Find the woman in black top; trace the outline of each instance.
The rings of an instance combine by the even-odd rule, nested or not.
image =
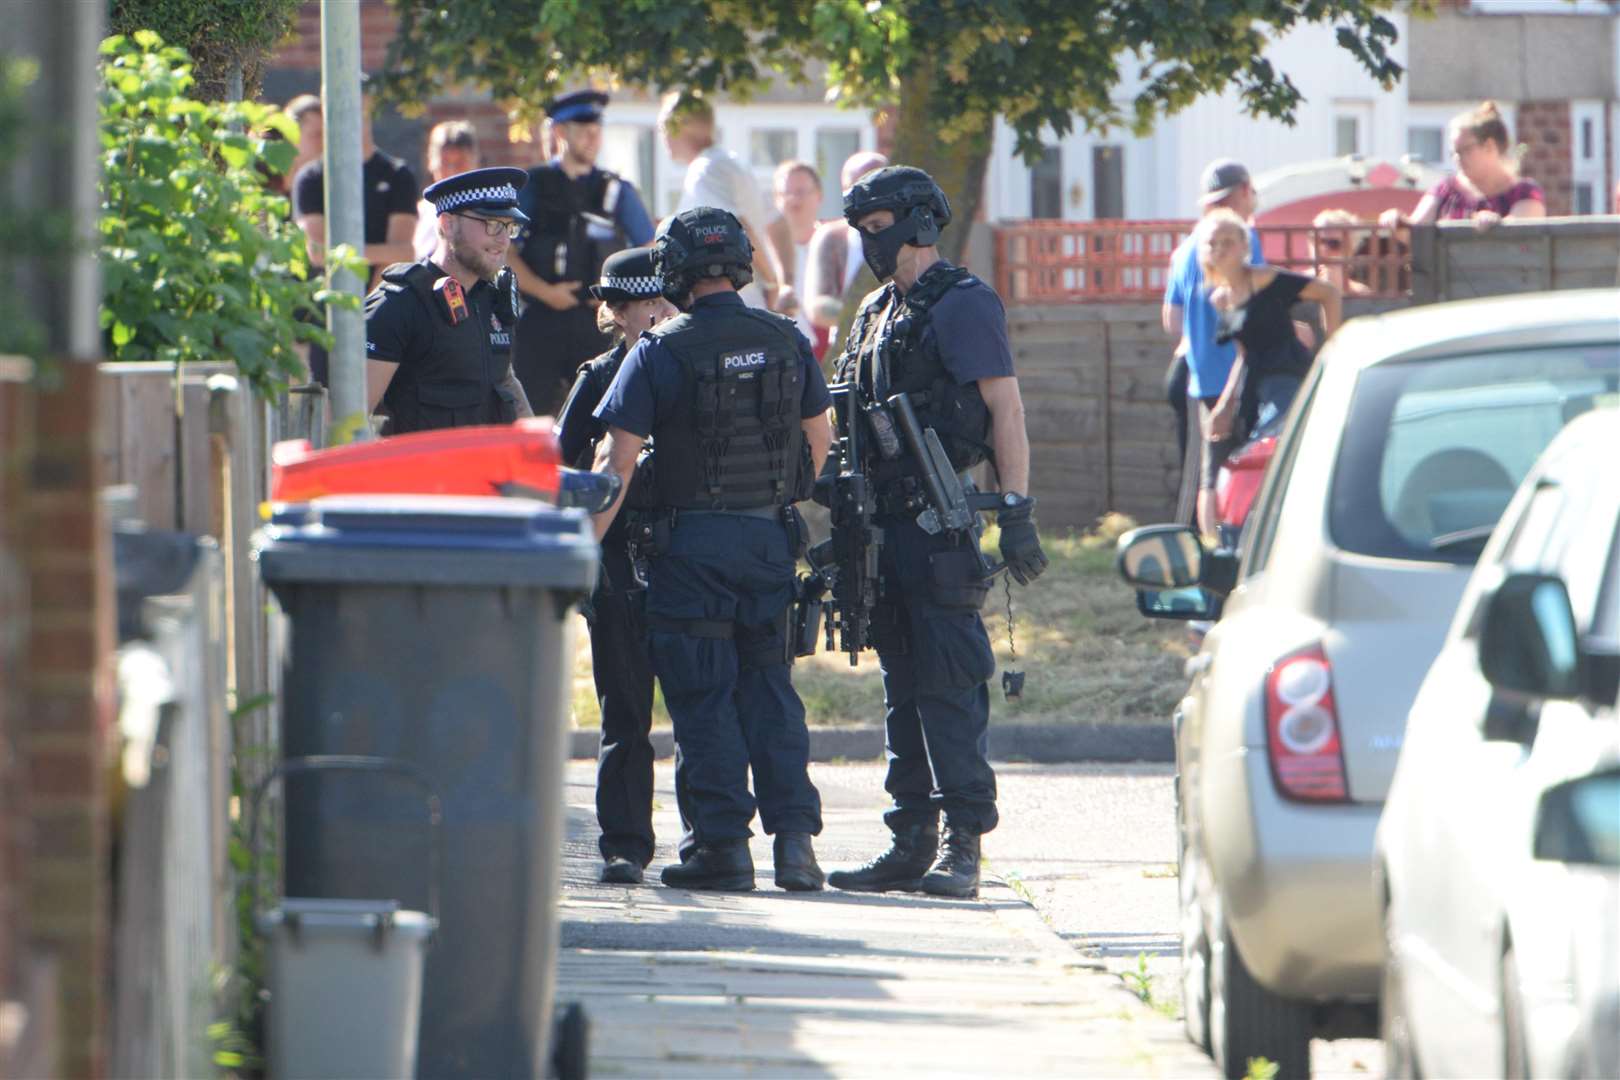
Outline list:
[[[649,655],[644,610],[645,588],[637,581],[629,549],[629,515],[621,513],[602,541],[602,565],[588,615],[593,674],[601,716],[601,733],[596,796],[603,883],[638,884],[654,853],[652,811],[654,750],[650,739],[654,678]],[[618,252],[604,261],[600,281],[588,290],[600,303],[598,327],[615,338],[614,348],[581,366],[573,388],[559,414],[557,432],[563,459],[570,466],[588,468],[606,428],[593,414],[621,366],[629,342],[676,311],[661,295],[659,280],[653,272],[649,247]]]
[[[1236,340],[1239,354],[1211,419],[1211,439],[1225,438],[1239,426],[1250,433],[1287,409],[1311,365],[1311,354],[1298,336],[1290,309],[1299,300],[1315,301],[1322,307],[1324,335],[1331,336],[1342,321],[1342,294],[1338,287],[1325,279],[1247,262],[1250,246],[1248,226],[1234,212],[1222,210],[1207,215],[1199,225],[1199,257],[1220,323],[1217,341]]]

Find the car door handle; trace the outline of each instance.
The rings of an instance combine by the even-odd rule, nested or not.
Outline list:
[[[1184,666],[1184,673],[1187,678],[1192,679],[1206,672],[1213,662],[1213,654],[1201,652],[1187,660]]]

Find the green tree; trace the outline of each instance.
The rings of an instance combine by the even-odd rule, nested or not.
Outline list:
[[[251,102],[206,103],[189,96],[194,81],[185,51],[164,45],[156,33],[143,29],[131,37],[113,36],[102,43],[101,145],[103,150],[102,215],[99,224],[103,295],[102,320],[109,360],[232,361],[260,392],[270,391],[299,369],[296,341],[330,341],[325,331],[299,319],[298,313],[334,297],[318,278],[310,278],[302,235],[287,219],[287,200],[265,186],[267,173],[284,173],[293,160],[296,125],[281,109]]]
[[[824,71],[828,91],[850,107],[898,106],[895,159],[925,168],[943,184],[961,221],[971,220],[977,208],[997,115],[1006,118],[1027,161],[1039,157],[1042,128],[1066,135],[1076,122],[1092,129],[1123,125],[1140,132],[1206,93],[1236,87],[1249,113],[1291,120],[1302,95],[1286,73],[1277,71],[1262,55],[1266,40],[1303,22],[1335,25],[1338,40],[1382,85],[1391,86],[1403,70],[1388,54],[1397,30],[1382,14],[1398,0],[752,0],[615,0],[487,0],[479,5],[393,0],[400,16],[399,34],[391,46],[385,92],[404,106],[425,101],[440,86],[470,82],[532,116],[559,85],[585,75],[649,87],[687,86],[744,97],[775,75],[803,84]],[[1113,96],[1127,71],[1141,76],[1141,90],[1123,106]],[[942,243],[947,256],[958,257],[968,229],[947,230]]]
[[[186,50],[193,59],[196,97],[208,101],[227,100],[227,79],[234,68],[242,69],[244,98],[256,98],[265,61],[277,44],[290,33],[300,0],[108,0],[108,25],[110,33],[128,36],[142,29],[154,31],[167,42]]]

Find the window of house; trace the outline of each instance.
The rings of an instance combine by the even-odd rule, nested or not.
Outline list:
[[[815,156],[814,163],[822,181],[823,201],[818,215],[824,219],[838,218],[842,212],[841,171],[845,161],[860,150],[860,129],[818,129],[815,135]]]
[[[1573,191],[1573,212],[1578,215],[1587,215],[1596,213],[1596,204],[1594,188],[1592,184],[1583,182],[1574,184]]]
[[[1354,116],[1340,115],[1335,119],[1335,154],[1339,156],[1361,153],[1360,126],[1359,118]]]
[[[1590,161],[1594,159],[1594,133],[1595,125],[1592,117],[1584,117],[1580,123],[1580,157],[1582,161]]]
[[[1061,147],[1049,146],[1043,148],[1041,159],[1030,169],[1030,216],[1039,219],[1058,219],[1062,217],[1062,188],[1063,184]]]
[[[1441,127],[1409,127],[1407,139],[1407,153],[1416,159],[1429,164],[1439,164],[1446,160],[1445,129]]]
[[[1093,148],[1093,175],[1092,179],[1093,201],[1093,218],[1098,219],[1123,219],[1125,215],[1124,160],[1123,148],[1116,146],[1099,146]]]
[[[757,169],[772,169],[781,162],[797,157],[798,132],[792,129],[777,129],[761,128],[750,131],[750,164]]]

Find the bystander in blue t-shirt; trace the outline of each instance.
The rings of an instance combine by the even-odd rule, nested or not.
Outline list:
[[[1235,343],[1217,344],[1215,338],[1218,325],[1217,313],[1210,302],[1197,256],[1197,245],[1193,237],[1188,237],[1173,252],[1164,303],[1182,309],[1183,341],[1187,352],[1189,372],[1188,393],[1189,398],[1217,398],[1223,392],[1236,358]],[[1251,227],[1251,265],[1260,265],[1264,262],[1259,233]]]
[[[658,338],[644,336],[631,347],[594,415],[608,427],[616,427],[642,437],[651,435],[656,425],[677,406],[684,381],[680,362]],[[831,403],[827,385],[807,339],[796,331],[802,367],[801,420],[824,413]],[[695,300],[688,311],[694,320],[725,318],[746,306],[739,294],[730,291],[706,295]]]

